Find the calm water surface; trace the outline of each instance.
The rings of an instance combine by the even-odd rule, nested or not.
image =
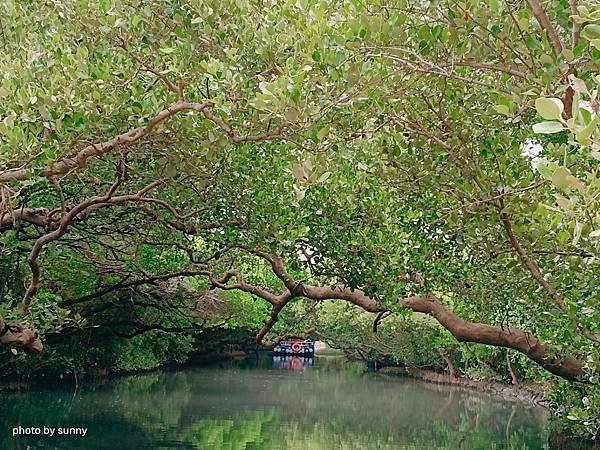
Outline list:
[[[546,449],[546,414],[543,410],[407,379],[387,379],[365,372],[358,366],[318,357],[312,365],[281,361],[267,368],[250,364],[156,372],[107,380],[99,384],[87,384],[75,390],[71,387],[2,395],[0,407],[0,449],[249,449],[315,450],[352,449]],[[12,436],[12,427],[84,427],[88,429],[86,436]]]

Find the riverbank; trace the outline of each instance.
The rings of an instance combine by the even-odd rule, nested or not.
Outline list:
[[[432,371],[413,368],[389,367],[378,368],[377,373],[383,376],[392,377],[408,377],[421,380],[433,384],[452,386],[475,392],[483,392],[508,401],[518,401],[545,408],[549,408],[549,402],[547,395],[550,389],[548,385],[528,383],[529,384],[515,386],[492,380],[477,380],[462,376],[452,376]]]
[[[40,373],[38,377],[21,380],[16,380],[12,379],[7,381],[5,376],[0,385],[0,392],[8,392],[26,390],[42,386],[47,387],[58,387],[68,385],[77,385],[84,382],[92,382],[117,377],[124,377],[132,375],[145,374],[166,370],[183,370],[187,368],[202,367],[207,367],[221,363],[227,363],[233,361],[249,358],[253,352],[247,352],[232,350],[218,352],[199,352],[190,356],[190,358],[184,362],[179,362],[171,361],[152,368],[140,368],[129,370],[117,370],[107,367],[90,367],[84,373],[70,372],[64,373],[59,375]]]

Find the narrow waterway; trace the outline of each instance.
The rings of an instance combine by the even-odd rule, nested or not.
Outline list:
[[[283,449],[361,449],[546,449],[546,411],[521,404],[501,401],[491,397],[403,378],[387,379],[365,371],[362,366],[324,358],[314,360],[281,360],[258,363],[227,364],[218,367],[160,371],[146,374],[111,378],[98,383],[80,385],[77,389],[66,387],[3,394],[0,415],[1,449]]]

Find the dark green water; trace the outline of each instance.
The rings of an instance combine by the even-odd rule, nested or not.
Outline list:
[[[299,370],[234,366],[166,371],[116,378],[97,384],[87,384],[76,389],[69,387],[3,395],[0,407],[0,449],[280,449],[284,450],[339,449],[546,449],[546,411],[402,378],[390,380],[364,372],[359,366],[335,363],[317,358],[314,366]],[[13,428],[18,427],[88,428],[85,436],[12,436]]]

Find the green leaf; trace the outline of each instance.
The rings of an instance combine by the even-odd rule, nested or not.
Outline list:
[[[284,114],[284,116],[288,121],[293,122],[297,121],[300,116],[300,111],[296,108],[289,108]]]
[[[577,141],[582,144],[587,145],[591,144],[590,138],[593,133],[596,129],[597,126],[600,122],[600,118],[597,117],[589,123],[585,128],[577,133],[576,134]]]
[[[567,48],[564,48],[561,53],[567,61],[570,61],[574,59],[575,57],[574,53],[571,49]]]
[[[552,134],[560,132],[565,129],[560,122],[550,121],[545,121],[535,124],[533,127],[533,131],[537,134]]]
[[[571,208],[571,202],[567,199],[561,196],[557,196],[556,199],[557,204],[563,209],[568,210],[572,209]]]
[[[556,187],[560,189],[565,189],[570,186],[570,182],[569,177],[573,175],[571,173],[566,167],[559,166],[554,173],[551,180]]]
[[[305,197],[306,193],[306,189],[304,188],[294,188],[295,195],[298,202],[302,201]]]
[[[569,183],[570,186],[576,189],[583,195],[586,191],[586,186],[576,177],[572,175],[570,175],[567,179]]]
[[[510,114],[510,110],[508,106],[504,105],[495,105],[494,108],[497,112],[503,115],[509,116]]]
[[[292,172],[295,178],[300,181],[306,181],[310,175],[306,173],[304,164],[294,164],[292,167]]]
[[[585,224],[578,221],[576,221],[574,229],[574,235],[572,243],[572,245],[577,245],[581,237],[581,234]]]
[[[318,179],[317,182],[320,183],[324,182],[325,181],[330,177],[331,173],[331,172],[326,171],[328,172],[324,172]]]
[[[597,160],[600,160],[600,152],[598,151],[590,151],[589,154],[589,156]]]
[[[600,24],[587,24],[583,29],[581,33],[581,36],[589,40],[591,40],[600,39]]]
[[[320,141],[324,140],[327,136],[329,132],[329,127],[327,126],[325,126],[318,131],[316,137],[317,135],[318,140]]]
[[[162,47],[164,48],[160,48],[159,51],[164,54],[170,54],[174,52],[175,52],[176,49],[172,47]]]
[[[572,120],[574,124],[577,120],[579,116],[579,102],[580,104],[581,95],[579,92],[575,92],[572,102],[572,118],[568,120]]]
[[[557,98],[538,98],[535,103],[535,107],[538,113],[541,117],[545,119],[552,120],[560,119],[564,110],[564,106],[561,100]]]

